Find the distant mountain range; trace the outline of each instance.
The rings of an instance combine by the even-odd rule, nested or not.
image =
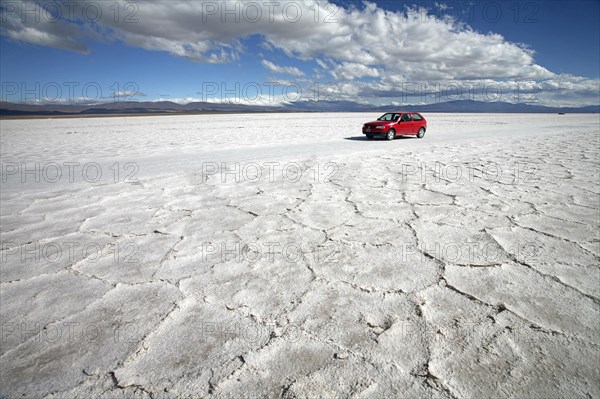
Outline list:
[[[216,113],[247,113],[270,112],[383,112],[391,110],[408,110],[420,112],[497,113],[596,113],[600,112],[600,105],[580,107],[550,107],[539,105],[505,103],[507,102],[483,102],[467,100],[455,101],[422,105],[399,106],[395,105],[377,106],[348,101],[302,101],[283,106],[246,105],[227,103],[194,102],[186,104],[180,104],[168,101],[154,102],[119,102],[88,105],[76,105],[50,104],[38,105],[23,103],[0,102],[0,116],[14,117],[43,116],[73,116],[147,114],[181,114]]]

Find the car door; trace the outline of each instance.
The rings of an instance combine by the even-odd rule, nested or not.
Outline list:
[[[398,133],[402,135],[415,134],[412,132],[413,128],[412,129],[413,122],[411,116],[407,113],[406,113],[401,116],[399,124],[399,129]]]
[[[397,113],[392,115],[392,119],[394,122],[393,128],[394,128],[397,133],[398,134],[399,134],[400,124],[400,120],[401,114],[399,113]]]

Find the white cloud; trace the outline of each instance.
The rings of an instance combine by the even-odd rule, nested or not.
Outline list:
[[[374,67],[370,67],[362,64],[345,62],[335,66],[334,70],[330,72],[334,78],[338,79],[347,80],[351,80],[356,78],[369,77],[379,77],[380,75],[379,70]]]
[[[48,11],[35,2],[29,1],[23,1],[21,2],[7,2],[0,5],[0,14],[2,23],[0,26],[0,33],[5,36],[17,41],[39,45],[69,50],[86,54],[90,52],[80,39],[84,29],[73,23],[67,23],[55,20]]]
[[[81,1],[77,22],[63,18],[56,23],[47,23],[43,17],[39,23],[32,18],[23,18],[22,12],[8,14],[11,23],[3,29],[4,33],[18,40],[81,51],[87,51],[76,32],[83,30],[100,32],[108,39],[118,39],[129,45],[150,50],[162,51],[204,62],[216,63],[236,61],[244,50],[240,40],[253,35],[260,35],[269,46],[299,59],[328,58],[339,64],[360,64],[366,67],[367,76],[373,76],[373,68],[384,68],[387,75],[410,79],[514,78],[537,78],[550,77],[551,73],[533,62],[532,51],[510,42],[499,35],[478,33],[449,19],[443,20],[433,17],[423,19],[424,10],[408,10],[404,12],[389,12],[370,2],[362,8],[343,8],[327,2],[307,2],[291,1],[243,3],[239,1],[229,0],[216,2],[195,1],[185,2],[157,1],[137,3],[132,22],[125,19],[128,13],[123,10],[116,16],[112,2]],[[102,9],[101,17],[90,22],[80,16],[88,3]],[[41,2],[50,10],[55,2]],[[26,0],[27,7],[35,7],[31,1]],[[346,76],[361,76],[349,71]]]
[[[156,102],[171,102],[179,104],[186,104],[194,102],[202,102],[206,101],[205,99],[190,97],[177,98],[165,96],[166,97],[161,97],[153,101]]]
[[[252,98],[246,98],[241,96],[229,98],[221,97],[208,98],[188,97],[177,98],[165,96],[152,101],[159,102],[165,101],[172,102],[183,105],[196,102],[212,104],[229,104],[238,105],[261,106],[267,106],[280,107],[291,102],[280,96],[259,95]]]
[[[403,82],[495,82],[534,81],[548,97],[566,91],[576,92],[582,98],[595,100],[599,81],[567,75],[557,75],[534,61],[534,52],[525,45],[509,42],[499,34],[478,32],[452,18],[443,16],[443,7],[432,10],[410,8],[394,13],[368,1],[359,7],[341,7],[325,1],[317,2],[308,1],[244,2],[231,0],[210,2],[202,1],[159,1],[132,3],[138,8],[123,10],[116,16],[112,2],[88,2],[102,8],[102,17],[90,22],[82,17],[81,9],[85,8],[87,1],[78,2],[74,21],[63,17],[52,23],[23,17],[22,6],[6,14],[1,33],[15,40],[87,53],[83,37],[122,41],[128,45],[155,51],[162,51],[201,62],[226,63],[241,60],[245,51],[243,40],[249,37],[259,37],[259,45],[268,51],[279,50],[291,57],[306,61],[313,60],[327,73],[345,87],[363,88],[364,95],[395,91]],[[275,73],[301,77],[304,73],[300,68],[280,66],[263,59],[263,66]],[[359,80],[366,77],[377,79],[376,83],[364,84]],[[50,10],[55,2],[44,0],[40,4]],[[132,11],[135,22],[124,19]],[[24,4],[31,8],[35,3],[28,0]]]
[[[261,106],[267,106],[280,107],[290,103],[290,101],[285,99],[283,96],[277,96],[262,95],[252,98],[239,97],[233,98],[209,98],[204,101],[208,103],[219,104],[231,104],[238,105]]]
[[[263,59],[261,63],[266,68],[275,73],[282,74],[286,74],[298,77],[304,76],[304,72],[296,67],[285,67],[279,66],[275,64],[270,61]]]
[[[315,60],[318,65],[322,68],[324,69],[328,69],[329,67],[324,61],[318,58],[315,59]]]

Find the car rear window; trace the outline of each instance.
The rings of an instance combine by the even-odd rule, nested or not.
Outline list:
[[[412,114],[413,120],[418,121],[422,120],[423,118],[418,114]]]

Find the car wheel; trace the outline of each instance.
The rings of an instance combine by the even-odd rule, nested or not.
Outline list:
[[[425,134],[425,130],[422,126],[422,128],[420,128],[417,134],[418,139],[419,138],[423,138]]]
[[[388,140],[392,140],[396,137],[396,133],[394,129],[390,129],[387,133],[386,138]]]
[[[369,139],[373,139],[374,135],[372,134],[366,134],[366,137]]]

